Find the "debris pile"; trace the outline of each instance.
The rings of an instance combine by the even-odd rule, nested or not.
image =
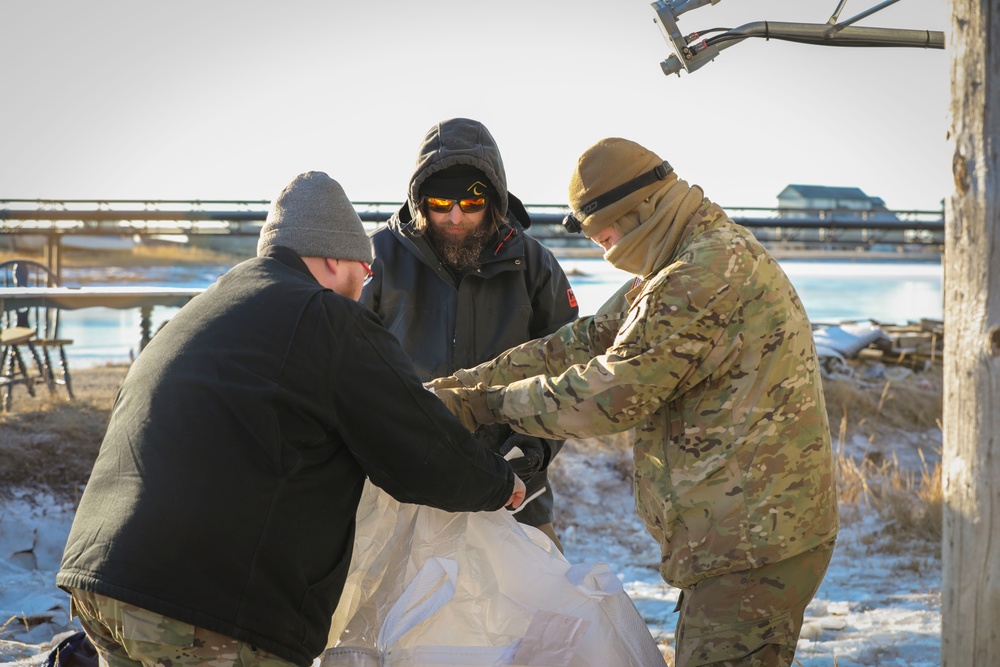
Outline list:
[[[933,365],[943,363],[944,326],[942,321],[923,319],[918,322],[912,322],[904,326],[888,325],[879,325],[885,335],[874,345],[859,352],[859,358],[866,360],[875,360],[881,363],[907,367],[919,371],[930,370]]]
[[[901,379],[913,372],[925,372],[942,363],[944,339],[943,321],[924,319],[906,325],[882,324],[873,320],[816,326],[813,333],[824,377],[849,377],[857,379]]]

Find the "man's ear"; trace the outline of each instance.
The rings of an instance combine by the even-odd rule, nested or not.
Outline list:
[[[325,263],[328,271],[334,275],[336,275],[339,268],[339,264],[338,260],[331,258],[324,258]]]

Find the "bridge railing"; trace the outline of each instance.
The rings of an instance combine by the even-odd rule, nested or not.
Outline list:
[[[62,239],[69,236],[111,236],[126,237],[223,235],[257,237],[271,202],[267,200],[156,200],[122,199],[88,200],[0,199],[0,241],[7,235],[44,237],[44,260],[57,275],[61,272]],[[836,249],[917,247],[939,252],[944,243],[944,212],[930,210],[862,211],[850,209],[807,209],[748,207],[723,207],[735,221],[751,229],[762,242],[790,247]],[[569,209],[559,205],[526,205],[532,221],[529,233],[552,247],[591,246],[582,235],[567,233],[560,223]],[[382,225],[401,206],[400,202],[359,201],[352,203],[369,230]]]

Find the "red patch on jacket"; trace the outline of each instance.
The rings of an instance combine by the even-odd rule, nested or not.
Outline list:
[[[567,294],[569,305],[572,307],[577,307],[578,305],[577,300],[574,293],[572,289],[567,289]]]

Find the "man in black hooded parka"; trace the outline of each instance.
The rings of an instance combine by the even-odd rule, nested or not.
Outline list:
[[[419,376],[425,381],[452,374],[457,369],[472,367],[526,341],[547,336],[578,316],[577,302],[567,278],[552,252],[525,231],[531,221],[523,205],[508,189],[506,173],[496,141],[482,122],[456,117],[434,125],[424,136],[409,184],[407,201],[373,237],[375,251],[374,278],[364,289],[360,301],[376,312],[413,360]],[[527,500],[514,518],[541,530],[561,549],[553,523],[554,496],[546,470],[564,441],[518,434],[505,425],[486,425],[475,432],[478,439],[495,451],[508,457],[516,473],[527,483]]]

